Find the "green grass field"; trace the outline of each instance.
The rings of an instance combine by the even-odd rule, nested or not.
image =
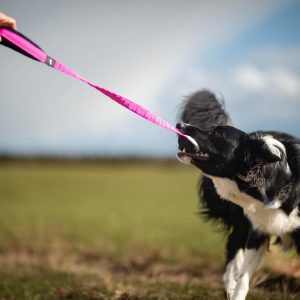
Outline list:
[[[221,281],[224,241],[221,234],[216,233],[217,227],[202,222],[198,214],[198,203],[196,189],[199,173],[191,167],[182,166],[178,163],[138,162],[121,162],[117,163],[95,162],[4,162],[0,163],[0,299],[223,299]],[[272,275],[265,268],[255,280],[259,287],[253,290],[249,299],[299,299],[296,292],[300,290],[298,279],[292,278],[288,279]]]

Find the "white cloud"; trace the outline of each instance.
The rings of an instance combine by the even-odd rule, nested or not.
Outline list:
[[[233,80],[235,80],[237,85],[246,90],[257,92],[261,92],[262,91],[267,87],[268,83],[267,84],[267,79],[264,73],[253,65],[241,65],[243,66],[239,66],[233,70]]]
[[[238,89],[244,89],[246,92],[262,94],[267,94],[270,98],[281,99],[285,101],[295,101],[296,99],[300,100],[300,76],[291,70],[279,68],[274,67],[274,66],[267,68],[258,67],[254,65],[249,64],[236,67],[232,72],[233,74],[232,78],[236,83]]]
[[[296,100],[300,101],[300,76],[293,72],[289,70],[280,69],[270,70],[269,87],[271,88],[272,86],[278,89],[278,91],[282,96],[288,98],[286,99]]]

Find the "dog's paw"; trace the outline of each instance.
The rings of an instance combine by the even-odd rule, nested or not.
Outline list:
[[[231,300],[234,298],[232,298],[234,290],[230,291],[226,291],[226,298],[227,300]]]

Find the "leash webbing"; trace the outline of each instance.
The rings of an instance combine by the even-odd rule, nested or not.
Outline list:
[[[22,34],[8,27],[0,27],[0,34],[2,38],[1,44],[19,52],[20,53],[40,62],[44,63],[49,66],[61,72],[85,83],[96,89],[105,95],[129,110],[147,120],[161,127],[169,130],[181,136],[183,136],[190,140],[197,148],[198,144],[190,137],[184,134],[164,120],[147,109],[132,101],[120,95],[102,87],[95,84],[91,82],[82,76],[78,74],[69,68],[59,61],[51,57],[35,43]]]

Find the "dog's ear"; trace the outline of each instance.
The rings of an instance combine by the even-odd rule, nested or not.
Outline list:
[[[262,152],[262,156],[266,161],[271,163],[274,162],[281,161],[282,159],[280,150],[278,149],[274,151],[267,146],[266,143],[263,142]]]
[[[261,139],[254,139],[250,138],[250,150],[253,157],[258,161],[270,163],[280,161],[282,160],[282,154],[280,150],[276,145],[272,145],[268,144],[265,140]]]

